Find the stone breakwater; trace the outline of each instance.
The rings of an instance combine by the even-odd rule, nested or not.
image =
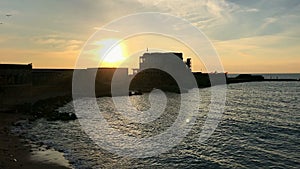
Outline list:
[[[213,85],[220,85],[224,84],[248,82],[261,81],[300,81],[297,79],[266,79],[262,76],[258,75],[242,74],[234,78],[228,78],[226,73],[213,73],[191,72],[195,79],[198,86],[191,86],[187,83],[186,87],[184,87],[184,91],[179,90],[179,88],[175,80],[169,74],[159,70],[148,70],[137,73],[136,76],[128,75],[128,68],[96,68],[75,70],[73,69],[32,69],[31,65],[4,65],[0,66],[0,76],[1,80],[0,87],[0,112],[6,111],[13,112],[29,112],[35,116],[40,117],[44,116],[48,119],[65,119],[74,118],[74,116],[61,115],[55,112],[56,108],[72,100],[72,89],[73,75],[76,70],[88,87],[93,82],[96,90],[89,93],[82,90],[82,97],[95,97],[111,96],[111,88],[112,80],[117,71],[118,83],[119,87],[122,88],[123,84],[130,82],[130,91],[137,91],[141,93],[149,92],[155,89],[160,89],[167,92],[180,93],[196,87],[201,88],[209,87]],[[121,95],[127,95],[129,91],[122,91]]]
[[[59,113],[58,108],[63,106],[73,100],[71,96],[58,96],[56,97],[50,98],[43,100],[38,101],[32,105],[32,109],[30,113],[32,119],[34,120],[40,118],[44,118],[51,121],[55,120],[59,120],[64,121],[73,120],[77,119],[76,115],[73,113],[64,112],[60,112]]]

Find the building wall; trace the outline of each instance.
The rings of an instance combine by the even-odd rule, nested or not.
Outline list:
[[[114,77],[114,82],[117,90],[118,89],[123,89],[123,86],[127,83],[129,79],[128,72],[128,68],[101,68],[97,70],[97,73],[95,83],[95,88],[96,96],[111,96],[111,85]],[[128,94],[128,90],[127,92],[120,90],[118,94],[121,95]]]
[[[179,89],[177,83],[173,77],[166,72],[163,71],[158,69],[148,69],[144,70],[135,75],[131,81],[130,88],[132,90],[146,91],[144,92],[150,91],[154,88],[172,92],[172,91],[179,92]]]
[[[32,77],[31,70],[32,72],[32,65],[30,64],[26,65],[6,64],[1,64],[0,67],[0,111],[6,111],[14,109],[17,107],[22,107],[22,109],[26,109],[26,110],[30,111],[31,99]]]
[[[33,69],[32,74],[32,102],[35,102],[42,99],[45,99],[58,96],[71,95],[72,89],[72,85],[73,69]]]
[[[143,91],[151,90],[154,88],[158,88],[169,91],[178,91],[178,86],[179,86],[185,89],[189,89],[197,86],[193,84],[194,77],[190,69],[183,60],[183,53],[145,53],[140,58],[140,69],[136,75],[135,73],[131,83],[131,88],[132,90],[136,88],[140,90],[145,90]]]
[[[200,72],[192,74],[190,70],[183,61],[182,57],[182,53],[146,53],[141,57],[140,68],[138,73],[129,78],[128,73],[128,68],[96,68],[75,70],[80,77],[79,82],[83,84],[79,89],[80,93],[77,95],[86,97],[93,96],[99,97],[102,96],[111,96],[112,92],[111,91],[112,80],[114,79],[114,93],[117,89],[117,94],[122,95],[128,94],[128,89],[124,89],[124,86],[130,84],[129,88],[133,90],[150,91],[154,88],[158,88],[166,91],[175,92],[179,92],[178,81],[183,82],[180,86],[184,89],[190,89],[196,87],[207,87],[211,86],[210,80],[212,79],[216,82],[215,85],[224,83],[227,78],[226,74],[221,73],[217,74],[204,74]],[[72,97],[73,78],[74,70],[70,69],[32,69],[32,64],[24,65],[18,65],[0,64],[0,111],[19,110],[30,110],[30,106],[37,101],[54,97],[67,95]],[[95,84],[94,92],[89,90],[93,83]],[[198,86],[194,86],[190,83],[196,80]]]
[[[0,111],[14,111],[19,110],[26,111],[30,111],[30,106],[37,101],[60,96],[72,96],[73,69],[32,69],[31,63],[30,65],[0,65]],[[84,88],[82,91],[84,96],[106,96],[111,95],[111,82],[114,75],[116,79],[116,83],[122,86],[128,79],[128,68],[97,68],[95,69],[85,69],[79,70],[81,73],[82,81],[86,82],[88,86],[92,83],[95,83],[95,91],[92,91],[93,95],[90,95]],[[92,71],[96,71],[96,76],[92,76]],[[22,105],[26,105],[27,109]]]
[[[140,69],[142,70],[145,68],[155,68],[152,66],[159,67],[164,67],[169,64],[171,64],[170,61],[176,62],[181,61],[183,62],[183,58],[182,53],[144,53],[143,56],[140,57]]]

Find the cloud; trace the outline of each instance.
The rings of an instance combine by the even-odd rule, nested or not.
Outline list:
[[[203,20],[203,18],[207,18],[207,19],[211,18],[222,17],[226,16],[228,13],[236,9],[238,7],[234,4],[223,0],[201,0],[203,1],[195,0],[188,0],[184,1],[178,0],[171,0],[173,1],[165,0],[153,1],[143,0],[139,0],[139,2],[143,4],[146,8],[152,7],[156,7],[158,9],[163,12],[167,12],[174,15],[178,16],[183,17],[186,19],[198,17],[199,19]]]
[[[283,34],[277,35],[270,35],[251,37],[231,40],[223,41],[214,41],[213,43],[217,51],[220,55],[226,70],[232,72],[239,72],[243,71],[254,72],[264,71],[266,73],[269,68],[269,72],[299,72],[299,68],[295,67],[296,66],[291,67],[287,66],[293,63],[300,63],[298,54],[299,52],[299,47],[300,39],[292,39],[288,37]],[[282,65],[286,65],[285,67]]]
[[[19,15],[21,12],[17,10],[7,9],[2,9],[1,11],[0,9],[0,14],[2,18],[3,16],[8,14],[13,15]]]
[[[10,38],[5,36],[0,36],[0,44],[3,43],[7,42]]]
[[[256,8],[249,8],[251,9],[246,9],[243,11],[248,12],[259,12],[260,10]]]
[[[32,40],[31,41],[36,44],[43,48],[49,49],[50,46],[51,50],[56,49],[56,50],[65,51],[79,50],[82,46],[84,42],[80,40],[72,39],[68,39],[64,37],[60,37],[56,35],[51,35],[43,37],[38,37],[32,38]]]
[[[265,18],[263,23],[260,28],[260,30],[262,30],[269,26],[271,24],[276,22],[277,20],[278,22],[278,18],[272,17],[267,17],[269,18]]]
[[[110,32],[120,32],[118,30],[108,29],[104,27],[95,27],[92,29],[98,30],[102,30]]]
[[[213,32],[216,27],[220,27],[223,25],[229,24],[232,20],[233,14],[239,10],[240,10],[240,6],[228,1],[222,0],[185,0],[187,1],[175,0],[170,1],[168,0],[158,0],[154,1],[142,0],[138,1],[146,8],[155,8],[159,12],[165,12],[185,19],[195,26],[201,29],[204,33],[208,33]]]
[[[47,68],[45,67],[54,68],[71,68],[75,67],[76,60],[76,56],[80,53],[77,51],[49,51],[45,52],[40,50],[20,49],[19,50],[13,49],[1,49],[0,52],[0,56],[7,56],[2,58],[1,59],[1,63],[32,63],[35,68],[39,67],[40,68]]]
[[[52,45],[63,44],[67,41],[63,39],[48,38],[46,39],[42,38],[44,39],[38,39],[34,42],[41,44],[47,44],[45,45],[49,44]]]
[[[40,1],[28,0],[28,3],[18,3],[14,1],[6,1],[1,8],[0,15],[9,13],[17,16],[5,19],[10,23],[2,27],[0,34],[1,51],[7,50],[2,56],[8,59],[24,55],[20,52],[16,51],[24,51],[24,54],[30,54],[29,51],[36,51],[34,59],[38,60],[42,66],[42,60],[37,59],[40,57],[47,61],[53,56],[56,58],[77,54],[84,42],[91,35],[102,26],[117,18],[138,12],[157,12],[168,13],[182,18],[187,20],[200,29],[213,41],[222,56],[229,63],[225,63],[229,65],[236,60],[245,62],[250,65],[261,64],[272,58],[275,62],[279,61],[287,64],[283,58],[286,57],[297,59],[296,54],[299,53],[300,15],[300,0],[254,0],[250,1],[234,0],[153,0],[129,0],[98,1],[88,0],[84,1],[78,0],[74,0],[70,3],[66,1]],[[103,29],[107,31],[107,34],[117,32],[113,29]],[[178,29],[182,29],[184,25],[176,25]]]

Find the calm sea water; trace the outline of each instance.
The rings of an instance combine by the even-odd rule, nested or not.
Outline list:
[[[191,131],[180,144],[176,146],[171,150],[158,156],[139,159],[134,159],[126,157],[121,157],[96,146],[93,142],[82,130],[78,121],[62,122],[59,121],[49,122],[42,119],[32,123],[28,123],[16,130],[20,132],[35,143],[42,142],[47,145],[63,152],[74,168],[300,168],[300,82],[251,82],[253,83],[234,84],[228,85],[226,105],[225,111],[221,121],[213,134],[208,140],[203,143],[199,143],[197,138],[206,116],[210,102],[210,92],[212,88],[200,89],[194,89],[190,92],[200,92],[202,99],[199,111],[196,115],[197,119]],[[130,123],[119,117],[118,112],[114,111],[111,98],[106,97],[97,99],[100,108],[106,112],[104,116],[110,121],[114,128],[135,137],[147,137],[162,132],[172,124],[177,115],[176,111],[171,109],[160,118],[165,122],[161,122],[142,126],[138,124]],[[147,102],[148,94],[130,97],[138,107],[149,107]],[[177,107],[181,95],[168,93],[167,95],[171,100],[168,106],[172,108]],[[61,111],[71,112],[72,108],[71,103],[59,109]]]

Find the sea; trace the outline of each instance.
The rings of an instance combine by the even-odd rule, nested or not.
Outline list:
[[[114,153],[96,144],[83,129],[79,121],[49,121],[42,119],[32,122],[27,122],[20,126],[15,126],[14,131],[22,135],[33,144],[45,145],[63,153],[73,168],[79,169],[92,168],[296,168],[300,168],[300,81],[295,81],[291,82],[252,82],[227,85],[225,108],[217,127],[207,140],[200,143],[198,139],[208,113],[211,102],[211,90],[217,90],[218,86],[200,89],[193,89],[188,92],[200,92],[199,110],[194,115],[195,120],[189,132],[181,141],[168,151],[152,156],[141,158],[135,158]],[[140,124],[129,121],[121,117],[120,113],[114,109],[114,103],[110,97],[103,97],[95,99],[100,109],[113,128],[131,137],[142,138],[152,137],[167,130],[175,121],[178,114],[176,110],[181,101],[180,94],[164,93],[168,99],[167,107],[158,120],[151,121],[150,124]],[[149,94],[139,95],[129,97],[134,105],[140,108],[149,108]],[[62,112],[73,112],[74,110],[72,102],[58,109]],[[111,138],[99,133],[98,138]],[[291,76],[300,78],[300,74]],[[93,126],[89,127],[93,130]]]

